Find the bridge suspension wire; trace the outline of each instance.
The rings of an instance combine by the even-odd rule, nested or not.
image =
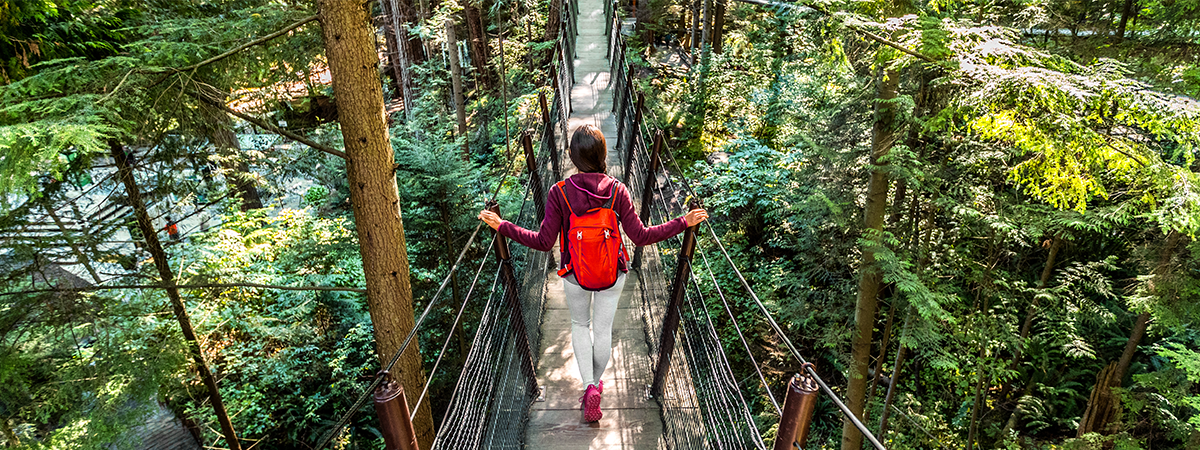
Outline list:
[[[494,235],[492,241],[487,245],[487,250],[481,259],[480,264],[457,312],[454,320],[433,366],[428,372],[426,382],[423,387],[421,394],[417,398],[415,405],[411,410],[410,420],[415,420],[416,414],[429,391],[429,388],[434,378],[451,341],[454,336],[464,312],[474,291],[480,276],[487,263],[493,247],[496,238]]]
[[[471,247],[483,226],[483,222],[479,221],[460,251],[456,259],[424,310],[414,323],[413,327],[406,336],[400,349],[381,370],[390,372],[409,345],[448,285]],[[352,405],[335,423],[313,449],[320,450],[326,447],[342,430],[356,412],[361,409],[366,402],[373,394],[375,390],[383,381],[383,377],[376,377],[368,385]],[[490,200],[496,200],[510,170],[516,161],[516,157],[510,157],[503,172],[500,173]],[[413,408],[414,414],[417,408]]]
[[[401,356],[405,352],[415,335],[449,283],[481,228],[483,222],[479,222],[460,252],[455,262],[451,267],[438,289],[407,335],[401,347],[381,371],[390,372]],[[314,450],[321,450],[337,436],[350,419],[365,403],[368,398],[372,396],[375,390],[383,381],[385,377],[375,377],[359,396],[349,410],[336,422],[334,426],[314,448]]]
[[[530,333],[531,341],[536,342],[536,332],[540,330],[541,302],[546,272],[545,255],[541,252],[533,252],[518,246],[513,252],[514,264],[525,269],[526,281],[522,286],[503,286],[497,289],[501,277],[499,265],[469,352],[445,413],[433,448],[459,449],[480,448],[515,448],[519,445],[528,406],[537,397],[530,389],[532,380],[525,379],[519,366],[520,358],[516,356],[516,332]],[[514,316],[505,301],[510,289],[537,291],[537,295],[523,295],[526,303],[536,296],[535,307],[527,304],[522,307],[527,329],[513,330]],[[528,225],[537,211],[530,199],[533,186],[533,177],[529,177],[519,215],[515,220],[519,225]],[[533,273],[542,278],[543,283],[528,283]],[[549,161],[539,156],[539,161]]]
[[[813,365],[806,360],[791,341],[759,298],[739,269],[724,246],[711,223],[706,221],[707,229],[717,247],[726,260],[743,287],[757,306],[773,330],[783,342],[790,352],[801,364],[804,371],[814,378],[820,388],[835,404],[843,414],[864,436],[876,450],[886,450],[870,430],[850,411],[848,407],[829,387],[816,371]],[[699,198],[692,186],[690,180],[683,176],[683,172],[674,157],[668,152],[663,152],[668,154],[668,158],[683,182],[683,185],[694,198]]]

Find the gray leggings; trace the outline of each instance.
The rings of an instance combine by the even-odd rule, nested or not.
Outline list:
[[[596,292],[586,290],[578,285],[573,274],[563,279],[564,295],[571,317],[571,330],[573,351],[580,369],[580,377],[585,387],[590,384],[597,384],[607,366],[612,354],[612,330],[619,299],[627,276],[622,272],[618,277],[615,285],[608,289]]]

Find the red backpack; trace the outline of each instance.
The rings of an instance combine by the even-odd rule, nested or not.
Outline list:
[[[589,210],[580,216],[575,215],[565,194],[565,180],[556,183],[571,214],[567,232],[561,236],[561,245],[570,255],[570,263],[558,272],[561,277],[573,271],[580,286],[589,291],[602,291],[615,285],[618,277],[618,258],[626,256],[618,225],[618,216],[612,208],[617,192],[619,183],[614,183],[608,200],[603,206]]]

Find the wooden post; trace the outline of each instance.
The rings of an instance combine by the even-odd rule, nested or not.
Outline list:
[[[674,280],[672,284],[670,302],[664,320],[660,338],[659,353],[655,369],[653,382],[651,386],[651,394],[657,396],[661,396],[666,374],[669,370],[671,356],[675,343],[675,334],[678,328],[680,320],[680,309],[686,290],[686,285],[691,273],[691,262],[696,246],[696,232],[700,224],[686,228],[677,262]],[[699,207],[694,202],[690,207]]]
[[[654,190],[657,180],[658,168],[660,164],[661,153],[665,138],[662,130],[658,130],[655,135],[654,145],[648,170],[646,174],[646,179],[644,183],[640,216],[643,221],[650,221],[650,217],[652,205],[654,198]],[[644,246],[639,246],[635,248],[633,259],[631,263],[632,268],[637,269],[641,268],[641,262]]]
[[[810,430],[811,421],[816,404],[817,392],[819,388],[813,378],[806,374],[795,374],[789,384],[773,450],[793,450],[797,448],[803,449]]]
[[[547,99],[544,92],[539,91],[538,97],[542,115],[543,125],[543,148],[550,152],[549,156],[553,172],[553,179],[557,180],[561,179],[561,169],[556,144],[554,125]],[[553,66],[551,69],[551,77],[555,77]]]
[[[456,110],[459,139],[463,139],[463,147],[464,157],[469,161],[470,155],[469,144],[467,138],[468,133],[462,85],[460,56],[454,26],[454,22],[450,19],[446,19],[445,24],[448,49],[451,69],[453,98]]]
[[[640,131],[643,115],[644,94],[638,91],[634,108],[634,119],[631,125],[631,129],[626,131],[626,142],[627,161],[624,172],[623,182],[628,184],[631,176],[633,156],[640,136]],[[633,89],[632,78],[630,75],[628,89]]]
[[[386,377],[387,381],[379,384],[374,393],[374,402],[379,421],[381,426],[380,430],[385,442],[385,450],[419,450],[414,428],[410,418],[411,414],[402,385],[393,379],[387,371],[381,371],[376,377]]]
[[[524,152],[527,168],[530,174],[530,181],[534,196],[534,203],[538,214],[537,219],[539,224],[544,217],[545,213],[544,209],[546,201],[546,195],[541,177],[536,155],[533,148],[532,142],[533,130],[527,130],[522,134],[521,141]]]
[[[511,260],[511,255],[506,238],[494,231],[496,253],[501,262],[501,279],[504,285],[504,295],[511,313],[517,341],[515,347],[522,357],[521,369],[527,380],[527,387],[531,390],[537,390],[536,374],[532,358],[532,351],[528,337],[523,311],[523,307],[517,293],[518,286]],[[487,203],[487,209],[500,216],[498,204],[494,200]]]

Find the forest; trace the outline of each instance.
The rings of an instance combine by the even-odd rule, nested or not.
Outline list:
[[[475,217],[490,198],[513,213],[524,209],[522,132],[542,120],[547,96],[557,105],[563,71],[556,69],[571,0],[4,0],[0,9],[0,441],[7,449],[163,449],[182,439],[193,449],[384,449],[374,407],[357,402],[388,364],[407,393],[420,448],[431,448],[487,310],[470,296],[494,289],[498,274],[484,270],[492,232]],[[617,0],[610,3],[624,34],[632,88],[644,96],[645,125],[664,132],[668,178],[692,186],[712,218],[698,246],[726,250],[730,260],[715,260],[704,302],[757,430],[768,442],[776,436],[786,378],[804,369],[788,353],[793,343],[869,430],[889,449],[1200,449],[1200,112],[1200,0]],[[871,448],[827,396],[818,398],[807,448]],[[761,301],[787,336],[782,340],[756,305]],[[758,295],[720,290],[744,282]]]

